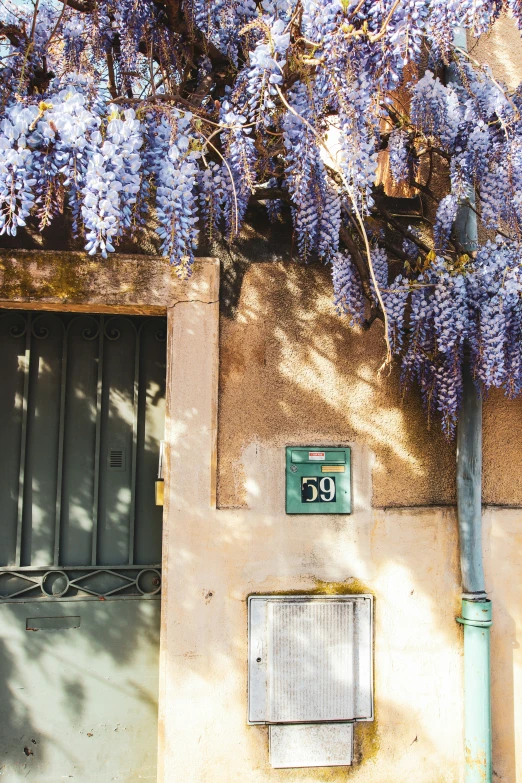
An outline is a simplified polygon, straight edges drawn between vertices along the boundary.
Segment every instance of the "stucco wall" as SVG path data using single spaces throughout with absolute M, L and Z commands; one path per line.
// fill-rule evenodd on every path
M 488 35 L 484 35 L 479 39 L 469 39 L 469 52 L 471 56 L 481 63 L 487 63 L 491 68 L 496 78 L 511 90 L 516 89 L 521 81 L 522 71 L 522 48 L 520 38 L 520 32 L 511 16 L 501 16 L 497 21 Z
M 228 288 L 221 296 L 223 311 L 217 337 L 217 312 L 195 302 L 182 304 L 169 313 L 171 347 L 168 427 L 168 491 L 165 512 L 160 781 L 171 783 L 256 783 L 340 781 L 363 783 L 461 783 L 463 775 L 463 725 L 462 628 L 454 621 L 460 610 L 460 579 L 455 509 L 455 447 L 443 440 L 436 422 L 428 429 L 417 390 L 402 396 L 398 367 L 378 374 L 384 355 L 381 323 L 376 322 L 368 332 L 354 331 L 334 313 L 330 278 L 327 269 L 274 261 L 249 265 L 249 255 L 262 252 L 254 240 L 226 270 Z M 356 726 L 354 765 L 350 768 L 274 770 L 269 766 L 267 729 L 247 725 L 247 597 L 251 593 L 289 592 L 372 592 L 375 597 L 375 722 Z M 522 400 L 510 401 L 493 392 L 484 404 L 484 548 L 487 588 L 493 602 L 492 653 L 494 781 L 522 781 L 522 656 L 519 639 L 522 629 L 522 451 L 519 446 L 522 418 Z M 354 473 L 354 513 L 350 516 L 286 516 L 284 509 L 284 445 L 352 445 Z M 513 85 L 520 77 L 520 39 L 511 20 L 501 20 L 492 35 L 472 52 L 479 59 L 490 58 L 498 76 Z M 219 386 L 217 508 L 213 501 L 215 402 L 210 393 L 219 352 Z M 283 241 L 271 258 L 281 258 L 288 245 Z
M 403 406 L 395 375 L 379 377 L 374 373 L 382 359 L 382 335 L 377 324 L 368 335 L 353 335 L 331 310 L 330 282 L 324 270 L 268 263 L 251 267 L 244 277 L 236 318 L 220 323 L 219 508 L 213 503 L 213 448 L 216 418 L 214 398 L 218 349 L 216 303 L 182 302 L 169 312 L 170 365 L 168 426 L 168 493 L 165 513 L 160 780 L 172 783 L 273 783 L 284 780 L 308 783 L 319 781 L 458 783 L 462 778 L 462 631 L 455 621 L 461 599 L 455 509 L 440 502 L 452 503 L 453 450 L 435 433 L 429 434 L 416 396 Z M 371 592 L 375 595 L 375 723 L 357 725 L 353 768 L 274 770 L 269 766 L 267 728 L 247 726 L 247 595 L 284 591 Z M 518 579 L 520 557 L 519 510 L 487 508 L 484 541 L 488 581 L 495 608 L 493 635 L 493 705 L 497 780 L 516 781 L 516 737 L 520 732 L 520 657 L 516 640 L 521 618 Z M 349 443 L 353 448 L 355 512 L 350 516 L 287 516 L 284 511 L 284 444 Z M 491 486 L 506 467 L 495 465 L 506 454 L 494 422 L 501 419 L 501 433 L 515 433 L 521 403 L 501 403 L 494 398 L 486 404 L 486 460 Z M 518 498 L 517 469 L 506 477 L 500 491 L 510 503 Z
M 358 783 L 458 783 L 462 778 L 462 632 L 454 621 L 459 609 L 459 583 L 455 519 L 451 509 L 370 511 L 368 504 L 370 457 L 364 449 L 354 449 L 357 506 L 352 518 L 284 517 L 276 498 L 283 492 L 283 463 L 279 449 L 252 444 L 243 457 L 251 509 L 197 513 L 184 506 L 184 524 L 177 537 L 178 555 L 172 553 L 169 587 L 171 604 L 176 601 L 176 621 L 166 649 L 169 676 L 165 700 L 166 719 L 164 780 L 176 783 L 255 783 L 341 781 L 348 779 Z M 355 732 L 355 761 L 352 768 L 274 770 L 269 767 L 267 728 L 246 726 L 247 635 L 246 598 L 250 592 L 290 591 L 373 592 L 375 596 L 375 723 L 358 725 Z M 521 622 L 520 553 L 520 513 L 490 509 L 486 516 L 486 566 L 496 617 L 492 632 L 494 761 L 496 780 L 517 781 L 522 773 L 520 754 L 522 708 L 520 673 L 522 659 L 516 634 Z
M 459 608 L 456 526 L 453 511 L 442 509 L 369 510 L 370 455 L 363 449 L 354 447 L 356 509 L 352 518 L 283 516 L 279 499 L 283 491 L 283 462 L 279 449 L 252 444 L 244 453 L 244 468 L 249 494 L 249 510 L 196 513 L 188 505 L 183 508 L 184 524 L 176 539 L 180 549 L 169 578 L 176 582 L 177 623 L 166 652 L 170 660 L 167 745 L 170 764 L 165 780 L 173 781 L 292 781 L 351 780 L 389 783 L 393 781 L 459 781 L 462 769 L 462 725 L 461 632 L 454 620 Z M 375 633 L 376 723 L 356 727 L 356 763 L 352 769 L 276 771 L 268 767 L 267 730 L 246 725 L 246 600 L 248 593 L 292 590 L 363 591 L 370 589 L 376 596 Z M 514 546 L 520 543 L 518 512 L 493 510 L 486 515 L 488 583 L 495 605 L 495 625 L 493 629 L 495 765 L 499 779 L 515 781 L 515 733 L 520 734 L 519 680 L 520 654 L 516 646 L 516 625 L 520 626 L 520 590 L 517 577 L 520 555 L 513 557 Z
M 522 654 L 520 640 L 522 636 L 522 581 L 520 577 L 522 570 L 522 509 L 501 509 L 487 508 L 483 520 L 485 531 L 484 540 L 486 579 L 486 588 L 493 603 L 493 625 L 491 631 L 491 655 L 494 781 L 516 782 L 522 780 Z
M 417 783 L 457 783 L 462 770 L 461 657 L 460 630 L 454 620 L 459 604 L 456 527 L 452 510 L 372 510 L 371 505 L 372 453 L 368 448 L 353 442 L 355 509 L 351 517 L 326 516 L 292 517 L 284 514 L 284 460 L 282 447 L 253 441 L 243 450 L 242 465 L 247 507 L 240 509 L 211 509 L 204 484 L 172 487 L 169 513 L 179 520 L 168 550 L 168 585 L 163 608 L 172 625 L 163 650 L 167 689 L 164 694 L 164 741 L 166 764 L 163 780 L 179 783 L 230 783 L 241 780 L 253 783 L 340 781 L 348 779 L 368 783 L 411 780 Z M 355 736 L 355 765 L 348 768 L 273 770 L 269 765 L 267 728 L 246 725 L 247 693 L 247 595 L 282 591 L 343 592 L 372 592 L 375 596 L 375 670 L 376 722 L 357 725 Z M 174 450 L 184 452 L 183 465 L 189 475 L 198 469 L 198 458 L 185 436 L 174 442 Z M 191 394 L 177 402 L 180 413 L 193 406 Z M 196 428 L 201 436 L 203 412 L 197 404 Z M 172 472 L 179 472 L 182 461 L 174 456 Z
M 402 394 L 398 365 L 379 373 L 384 356 L 383 327 L 376 321 L 369 332 L 349 328 L 347 317 L 339 318 L 332 304 L 332 286 L 329 271 L 321 266 L 305 267 L 294 264 L 265 263 L 252 265 L 244 276 L 235 319 L 221 317 L 220 366 L 218 504 L 222 509 L 247 505 L 242 453 L 253 441 L 280 447 L 289 444 L 363 442 L 375 455 L 373 474 L 373 505 L 379 507 L 438 505 L 455 503 L 455 444 L 444 441 L 437 421 L 428 426 L 417 388 Z M 484 504 L 522 505 L 522 451 L 518 445 L 522 422 L 522 400 L 508 401 L 502 393 L 491 393 L 484 406 Z

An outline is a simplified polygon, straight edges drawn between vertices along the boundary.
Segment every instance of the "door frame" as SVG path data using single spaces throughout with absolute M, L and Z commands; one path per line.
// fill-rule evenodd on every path
M 163 533 L 162 548 L 162 589 L 159 672 L 158 758 L 158 783 L 165 781 L 164 760 L 169 731 L 169 703 L 174 682 L 170 672 L 171 651 L 176 622 L 174 585 L 169 578 L 169 567 L 173 567 L 178 525 L 183 524 L 183 505 L 188 502 L 202 514 L 216 508 L 217 439 L 219 362 L 219 298 L 220 266 L 217 258 L 197 258 L 192 276 L 187 280 L 180 280 L 165 259 L 152 256 L 116 256 L 105 261 L 94 260 L 85 253 L 42 251 L 0 250 L 0 309 L 167 316 L 167 350 Z M 182 472 L 184 477 L 183 490 L 176 486 L 176 478 Z

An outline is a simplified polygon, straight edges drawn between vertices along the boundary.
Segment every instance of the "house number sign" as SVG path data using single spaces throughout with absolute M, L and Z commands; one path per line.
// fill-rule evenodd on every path
M 351 453 L 349 447 L 286 447 L 286 513 L 291 514 L 351 514 Z
M 327 503 L 336 501 L 336 490 L 335 477 L 327 476 L 319 477 L 314 476 L 310 477 L 301 477 L 301 503 L 308 503 L 323 502 Z

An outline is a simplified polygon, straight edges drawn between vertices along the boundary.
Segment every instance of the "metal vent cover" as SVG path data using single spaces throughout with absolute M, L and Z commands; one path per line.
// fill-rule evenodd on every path
M 373 604 L 371 595 L 351 596 L 253 596 L 249 598 L 248 722 L 252 724 L 262 723 L 279 724 L 365 720 L 373 720 L 372 633 Z
M 125 471 L 125 449 L 117 449 L 111 448 L 109 451 L 108 462 L 108 466 L 109 470 L 114 471 Z

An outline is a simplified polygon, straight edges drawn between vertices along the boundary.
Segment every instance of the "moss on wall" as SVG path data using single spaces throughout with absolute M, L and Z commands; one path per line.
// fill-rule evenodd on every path
M 91 291 L 90 278 L 96 273 L 99 263 L 90 260 L 83 254 L 71 252 L 54 253 L 51 263 L 47 254 L 17 253 L 15 260 L 12 255 L 4 253 L 0 255 L 0 298 L 6 300 L 33 298 L 56 298 L 62 301 L 77 301 L 87 299 Z

